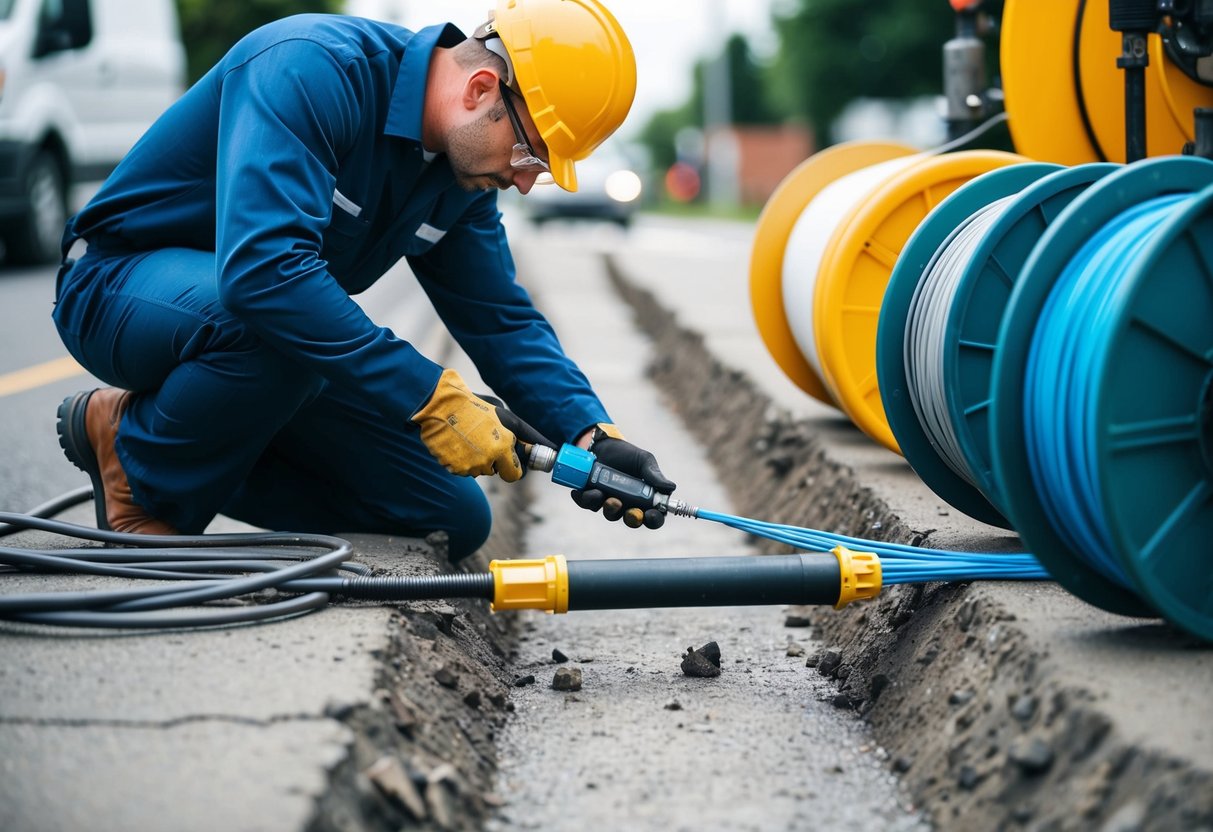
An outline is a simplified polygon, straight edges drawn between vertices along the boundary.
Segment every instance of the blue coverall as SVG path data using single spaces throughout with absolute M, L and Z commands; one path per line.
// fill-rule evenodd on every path
M 421 144 L 423 99 L 431 54 L 464 38 L 451 24 L 417 31 L 344 16 L 302 15 L 265 26 L 245 38 L 155 123 L 66 230 L 64 250 L 83 237 L 88 252 L 61 268 L 53 318 L 69 351 L 97 378 L 137 393 L 120 426 L 116 449 L 138 504 L 184 533 L 199 533 L 218 512 L 264 527 L 316 532 L 449 533 L 453 558 L 467 555 L 485 540 L 491 521 L 487 502 L 474 480 L 449 475 L 429 454 L 409 419 L 435 389 L 442 368 L 369 319 L 350 296 L 366 289 L 404 256 L 443 321 L 487 382 L 519 415 L 553 440 L 566 441 L 609 416 L 516 277 L 494 192 L 468 193 L 457 187 L 444 155 L 426 162 Z

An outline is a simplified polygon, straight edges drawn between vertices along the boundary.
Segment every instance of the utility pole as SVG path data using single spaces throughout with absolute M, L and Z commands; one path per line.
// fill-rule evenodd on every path
M 727 9 L 725 0 L 709 0 L 704 6 L 709 29 L 718 33 L 714 46 L 715 56 L 709 59 L 705 66 L 703 98 L 707 196 L 712 204 L 720 206 L 734 206 L 738 200 L 737 170 L 738 166 L 737 141 L 732 133 L 731 72 L 728 45 Z

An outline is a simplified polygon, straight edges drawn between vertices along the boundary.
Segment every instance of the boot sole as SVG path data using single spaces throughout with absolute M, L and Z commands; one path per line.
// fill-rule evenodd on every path
M 66 398 L 58 407 L 56 427 L 60 445 L 66 458 L 89 477 L 92 482 L 97 528 L 106 531 L 111 530 L 106 515 L 104 490 L 97 459 L 87 436 L 85 417 L 88 403 L 95 390 L 79 392 Z

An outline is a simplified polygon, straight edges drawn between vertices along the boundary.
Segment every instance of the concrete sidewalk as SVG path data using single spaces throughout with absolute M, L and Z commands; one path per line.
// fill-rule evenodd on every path
M 51 832 L 92 829 L 137 832 L 393 829 L 406 825 L 432 829 L 475 828 L 499 801 L 492 793 L 496 754 L 493 736 L 509 714 L 507 657 L 514 641 L 510 617 L 490 615 L 484 603 L 455 601 L 402 605 L 340 602 L 310 615 L 250 626 L 155 632 L 83 630 L 0 622 L 0 831 Z M 407 272 L 360 298 L 381 320 L 438 355 L 447 343 L 436 336 L 432 310 Z M 419 575 L 450 571 L 442 541 L 354 535 L 355 559 L 384 575 Z M 490 543 L 463 567 L 482 570 L 490 557 L 513 557 L 520 547 L 524 492 L 485 482 L 498 519 Z M 101 586 L 107 579 L 3 575 L 0 594 Z M 25 532 L 4 539 L 3 544 L 41 549 L 75 545 L 41 533 Z M 49 465 L 66 466 L 50 429 L 49 440 L 32 449 Z M 71 510 L 63 519 L 92 527 L 92 504 Z M 209 532 L 248 530 L 220 517 Z
M 870 606 L 855 605 L 840 614 L 826 609 L 815 618 L 818 636 L 842 650 L 841 688 L 870 720 L 878 737 L 899 759 L 910 787 L 942 828 L 971 829 L 1020 824 L 1029 828 L 1188 829 L 1213 827 L 1213 649 L 1158 621 L 1121 618 L 1088 606 L 1052 584 L 982 583 L 956 586 L 896 587 Z M 710 447 L 742 515 L 882 539 L 978 550 L 1019 549 L 1015 536 L 969 519 L 931 493 L 902 459 L 867 439 L 843 417 L 792 386 L 767 354 L 753 323 L 748 294 L 749 228 L 723 225 L 709 236 L 687 231 L 684 245 L 638 234 L 626 246 L 604 255 L 660 355 L 651 370 L 690 427 Z

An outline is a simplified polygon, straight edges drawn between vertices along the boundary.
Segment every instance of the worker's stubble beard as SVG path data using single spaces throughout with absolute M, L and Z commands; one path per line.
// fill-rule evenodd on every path
M 473 122 L 454 128 L 448 137 L 447 150 L 448 162 L 459 187 L 470 192 L 488 190 L 495 187 L 504 189 L 513 184 L 496 171 L 483 170 L 485 148 L 490 147 L 496 137 L 492 135 L 492 127 L 506 116 L 504 105 L 500 102 Z

